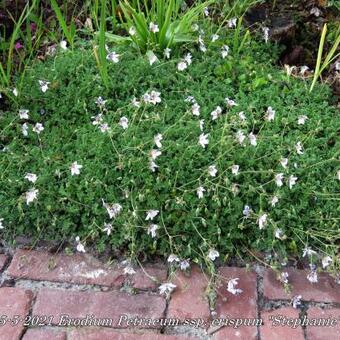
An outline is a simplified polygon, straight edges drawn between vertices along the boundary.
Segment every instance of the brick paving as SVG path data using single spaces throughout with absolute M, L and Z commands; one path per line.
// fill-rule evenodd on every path
M 190 273 L 170 272 L 163 263 L 145 264 L 132 275 L 124 275 L 123 268 L 117 264 L 104 264 L 87 254 L 52 254 L 41 251 L 18 250 L 14 251 L 13 256 L 0 254 L 0 340 L 104 340 L 108 339 L 127 340 L 185 340 L 195 339 L 232 340 L 236 339 L 253 340 L 307 340 L 340 339 L 340 287 L 329 274 L 319 273 L 319 282 L 312 284 L 306 278 L 306 272 L 301 270 L 288 269 L 291 288 L 290 292 L 286 292 L 273 271 L 258 266 L 251 269 L 231 267 L 220 267 L 214 279 L 194 265 Z M 166 282 L 173 282 L 176 287 L 169 300 L 159 294 L 158 286 Z M 226 290 L 228 281 L 239 277 L 237 288 L 243 289 L 240 295 L 234 295 Z M 291 306 L 290 299 L 297 295 L 302 295 L 302 307 L 296 309 Z M 180 320 L 182 324 L 176 324 L 176 320 Z

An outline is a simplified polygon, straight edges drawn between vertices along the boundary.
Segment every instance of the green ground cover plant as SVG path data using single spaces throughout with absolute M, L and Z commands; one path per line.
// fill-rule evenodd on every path
M 73 49 L 59 49 L 57 54 L 43 62 L 37 60 L 28 66 L 9 110 L 0 114 L 0 234 L 10 243 L 19 235 L 29 235 L 37 239 L 68 241 L 74 244 L 78 251 L 86 251 L 92 247 L 102 251 L 106 248 L 117 249 L 133 260 L 141 255 L 170 257 L 172 261 L 212 262 L 217 258 L 261 252 L 268 254 L 271 264 L 275 266 L 287 261 L 289 254 L 310 257 L 313 274 L 317 265 L 332 268 L 337 266 L 336 255 L 339 236 L 339 127 L 338 111 L 331 103 L 331 93 L 327 86 L 316 84 L 313 93 L 309 93 L 310 82 L 292 78 L 273 65 L 279 52 L 274 45 L 243 38 L 242 49 L 233 49 L 236 27 L 219 29 L 219 36 L 214 36 L 212 27 L 204 36 L 200 28 L 196 33 L 196 42 L 167 53 L 159 52 L 144 55 L 132 47 L 107 46 L 107 80 L 105 86 L 97 67 L 92 46 L 85 42 L 76 42 Z

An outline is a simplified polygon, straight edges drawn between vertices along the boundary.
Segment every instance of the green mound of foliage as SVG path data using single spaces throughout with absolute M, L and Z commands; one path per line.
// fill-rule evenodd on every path
M 220 257 L 263 250 L 275 255 L 273 259 L 282 262 L 288 253 L 301 255 L 304 248 L 311 247 L 321 255 L 335 255 L 339 212 L 339 141 L 337 137 L 339 122 L 337 109 L 329 103 L 331 96 L 328 87 L 318 86 L 310 95 L 308 82 L 290 77 L 273 65 L 277 54 L 274 46 L 252 41 L 237 54 L 231 49 L 227 57 L 222 58 L 221 47 L 232 44 L 228 37 L 209 44 L 205 53 L 194 47 L 168 59 L 160 55 L 151 66 L 147 56 L 140 55 L 131 49 L 116 51 L 120 60 L 109 64 L 109 89 L 103 86 L 92 51 L 85 47 L 60 52 L 45 62 L 37 62 L 28 69 L 12 108 L 0 116 L 0 140 L 3 148 L 0 160 L 0 217 L 3 228 L 0 233 L 9 242 L 19 235 L 28 235 L 41 239 L 76 241 L 87 249 L 94 244 L 100 251 L 110 246 L 134 257 L 144 252 L 147 256 L 176 254 L 181 258 L 202 262 L 212 249 L 218 250 Z M 182 60 L 190 51 L 193 62 Z

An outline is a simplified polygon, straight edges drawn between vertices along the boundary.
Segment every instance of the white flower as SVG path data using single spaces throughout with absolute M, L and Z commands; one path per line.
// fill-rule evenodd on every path
M 280 272 L 279 280 L 284 283 L 287 284 L 288 284 L 288 279 L 289 275 L 288 272 L 282 272 L 281 274 Z
M 275 181 L 277 186 L 280 187 L 283 185 L 283 179 L 284 177 L 283 173 L 278 173 L 280 174 L 276 174 L 275 177 Z
M 15 97 L 19 96 L 18 95 L 18 90 L 15 88 L 13 88 L 12 92 Z
M 331 257 L 330 256 L 326 256 L 322 258 L 322 266 L 324 269 L 329 266 L 332 261 L 333 261 Z
M 289 177 L 289 188 L 292 189 L 293 185 L 295 185 L 298 178 L 299 177 L 296 177 L 292 175 Z
M 206 48 L 205 43 L 204 45 L 204 41 L 201 35 L 200 34 L 198 38 L 199 46 L 200 50 L 204 53 L 205 53 L 207 49 Z
M 208 167 L 208 172 L 211 177 L 215 177 L 218 171 L 219 170 L 217 170 L 215 165 L 212 165 Z
M 295 147 L 297 154 L 301 155 L 305 152 L 303 152 L 303 148 L 301 142 L 298 142 L 295 146 Z
M 283 229 L 277 228 L 276 228 L 275 232 L 275 236 L 276 238 L 281 240 L 285 238 L 284 234 L 282 230 Z
M 128 128 L 128 123 L 129 121 L 127 117 L 123 116 L 124 117 L 121 117 L 118 124 L 124 129 L 124 130 Z
M 244 212 L 242 212 L 246 219 L 247 218 L 250 216 L 252 210 L 251 209 L 248 205 L 245 205 L 243 211 Z
M 28 136 L 28 124 L 26 123 L 24 123 L 21 128 L 22 129 L 22 133 L 24 136 Z
M 49 89 L 48 85 L 51 83 L 43 80 L 39 80 L 39 84 L 42 92 L 44 93 Z
M 95 101 L 95 103 L 98 107 L 102 108 L 106 106 L 105 105 L 107 101 L 108 100 L 104 100 L 100 95 Z
M 210 8 L 206 7 L 204 9 L 204 14 L 207 18 L 209 15 L 209 9 Z
M 317 252 L 313 250 L 309 247 L 305 247 L 303 251 L 303 253 L 302 257 L 305 257 L 306 255 L 310 256 L 318 254 L 316 253 Z
M 200 105 L 199 105 L 196 103 L 193 104 L 191 110 L 192 108 L 192 114 L 195 116 L 199 116 L 200 114 Z
M 141 104 L 140 105 L 140 101 L 138 101 L 136 97 L 133 97 L 132 101 L 131 102 L 132 105 L 138 108 L 139 108 Z
M 147 210 L 147 215 L 145 219 L 146 221 L 151 220 L 152 220 L 158 215 L 159 211 L 160 210 L 149 210 L 148 212 Z
M 189 260 L 182 260 L 180 263 L 180 269 L 183 271 L 187 270 L 190 266 Z
M 236 27 L 237 19 L 238 18 L 233 18 L 227 21 L 228 28 L 229 27 L 230 28 L 234 28 Z
M 136 272 L 133 268 L 133 267 L 129 265 L 127 266 L 123 269 L 124 276 L 125 275 L 132 275 L 136 274 Z
M 60 46 L 63 50 L 67 50 L 67 42 L 65 40 L 61 40 L 63 41 L 60 41 Z
M 317 283 L 318 281 L 318 276 L 316 271 L 314 270 L 313 270 L 307 275 L 307 279 L 312 283 Z
M 169 48 L 165 48 L 163 52 L 163 53 L 165 57 L 165 58 L 170 59 L 170 57 L 171 49 Z
M 227 45 L 223 45 L 221 49 L 221 54 L 223 59 L 227 57 L 229 53 L 229 46 Z
M 280 160 L 280 165 L 281 163 L 282 167 L 286 169 L 288 164 L 288 158 L 283 158 Z
M 113 203 L 115 204 L 110 205 L 104 202 L 102 199 L 103 205 L 106 209 L 108 214 L 109 214 L 109 218 L 112 219 L 116 218 L 121 211 L 122 210 L 122 206 L 118 203 Z
M 37 199 L 37 194 L 38 196 L 39 190 L 37 189 L 33 188 L 31 189 L 25 193 L 26 204 L 28 205 L 36 199 Z
M 108 124 L 106 123 L 102 123 L 104 124 L 100 124 L 99 128 L 102 133 L 105 133 L 110 131 L 111 130 Z
M 219 106 L 218 106 L 215 108 L 216 109 L 211 112 L 212 120 L 216 120 L 221 114 L 222 112 L 222 108 Z
M 291 302 L 291 303 L 294 309 L 295 307 L 295 309 L 298 308 L 301 304 L 301 302 L 302 296 L 300 295 L 296 296 L 294 296 Z
M 278 203 L 279 199 L 278 196 L 274 195 L 271 199 L 270 202 L 272 207 L 276 207 L 274 206 Z
M 249 138 L 250 143 L 252 146 L 256 146 L 257 144 L 257 139 L 256 135 L 254 135 L 251 131 L 251 134 L 250 132 L 248 136 Z
M 151 161 L 149 167 L 152 172 L 155 172 L 158 167 L 159 169 L 159 166 L 153 161 Z
M 171 263 L 176 262 L 180 262 L 180 260 L 178 256 L 174 254 L 170 254 L 167 260 L 167 262 Z
M 219 35 L 217 34 L 213 34 L 211 37 L 212 42 L 214 42 L 218 40 L 219 39 Z
M 159 32 L 159 28 L 157 24 L 155 24 L 152 22 L 151 21 L 149 25 L 149 29 L 152 33 L 156 33 Z
M 232 174 L 237 175 L 238 175 L 239 169 L 240 168 L 239 165 L 233 165 L 231 169 L 232 169 Z
M 106 57 L 107 60 L 112 62 L 114 63 L 118 63 L 119 61 L 119 59 L 120 55 L 113 51 L 113 52 L 108 53 Z
M 243 145 L 244 141 L 246 137 L 242 131 L 240 130 L 239 129 L 235 135 L 236 140 L 238 141 L 240 145 Z
M 267 43 L 269 39 L 269 35 L 270 29 L 268 27 L 264 27 L 262 28 L 263 34 L 263 38 L 264 36 L 265 43 Z
M 199 186 L 196 190 L 196 191 L 198 198 L 201 198 L 199 199 L 203 198 L 204 193 L 206 190 L 201 186 Z
M 177 68 L 179 71 L 182 71 L 186 69 L 188 65 L 187 64 L 186 62 L 182 61 L 178 63 Z
M 159 287 L 160 293 L 161 295 L 165 294 L 167 298 L 169 297 L 172 292 L 176 287 L 177 286 L 171 283 L 164 283 Z
M 112 224 L 108 223 L 104 223 L 104 226 L 103 231 L 107 233 L 108 236 L 111 234 L 113 226 L 112 228 Z
M 246 116 L 245 116 L 243 111 L 242 111 L 238 113 L 240 120 L 244 122 L 245 120 L 246 122 Z
M 4 229 L 4 227 L 3 223 L 4 219 L 2 218 L 0 218 L 0 229 Z
M 205 146 L 209 144 L 208 134 L 206 134 L 202 133 L 199 137 L 199 143 L 204 149 L 205 147 Z
M 156 105 L 156 104 L 161 102 L 160 93 L 161 92 L 154 91 L 154 90 L 150 92 L 150 97 L 149 101 L 154 105 Z
M 154 142 L 158 148 L 161 148 L 162 146 L 161 142 L 163 139 L 163 138 L 162 134 L 158 134 L 154 136 Z
M 29 110 L 24 109 L 20 109 L 19 111 L 19 115 L 20 119 L 29 119 L 29 114 L 28 116 Z
M 92 124 L 94 125 L 98 125 L 102 124 L 103 120 L 103 116 L 101 113 L 95 116 L 92 116 L 91 119 L 93 119 Z
M 258 220 L 259 228 L 260 230 L 264 229 L 267 223 L 267 214 L 264 214 L 260 215 Z
M 226 104 L 230 107 L 236 106 L 238 105 L 234 100 L 230 99 L 227 97 L 225 99 Z
M 210 249 L 208 253 L 208 258 L 212 261 L 216 261 L 214 260 L 220 256 L 220 255 L 218 251 L 214 249 Z
M 274 120 L 276 111 L 275 110 L 274 111 L 272 107 L 268 107 L 267 110 L 265 118 L 268 121 L 272 121 Z
M 199 123 L 200 130 L 203 131 L 204 125 L 204 120 L 200 120 Z M 339 172 L 339 176 L 338 176 L 340 179 L 340 170 Z
M 149 229 L 148 227 L 147 233 L 149 236 L 150 234 L 152 238 L 155 238 L 157 235 L 157 233 L 156 233 L 159 228 L 159 226 L 155 224 L 150 224 Z
M 184 56 L 184 61 L 189 65 L 193 64 L 192 63 L 192 57 L 191 53 L 187 53 L 185 57 Z
M 32 128 L 33 132 L 38 133 L 36 134 L 40 134 L 44 129 L 43 125 L 40 123 L 36 123 L 34 127 Z
M 244 291 L 240 289 L 234 287 L 238 285 L 239 278 L 235 278 L 228 281 L 227 291 L 233 294 L 234 295 L 238 295 L 242 293 Z
M 35 183 L 37 179 L 37 175 L 33 173 L 26 173 L 26 174 L 24 178 L 28 180 L 30 182 Z
M 309 70 L 309 67 L 307 66 L 301 66 L 300 70 L 300 74 L 303 75 Z
M 310 14 L 315 15 L 317 17 L 319 17 L 321 13 L 320 9 L 316 7 L 314 7 L 310 10 Z
M 306 120 L 309 118 L 305 115 L 300 115 L 298 118 L 298 124 L 300 125 L 304 125 Z
M 154 160 L 162 154 L 162 153 L 161 151 L 156 149 L 152 149 L 150 153 L 151 159 Z
M 80 239 L 78 235 L 76 238 L 77 245 L 76 248 L 78 252 L 80 252 L 85 253 L 85 249 L 84 245 L 80 242 Z
M 128 33 L 129 31 L 129 35 L 134 36 L 136 34 L 136 30 L 134 26 L 132 26 L 130 27 Z
M 231 190 L 235 197 L 239 192 L 240 190 L 239 188 L 239 184 L 235 183 L 233 183 L 232 186 Z
M 152 52 L 149 52 L 148 54 L 148 58 L 150 65 L 153 65 L 157 60 L 158 62 L 158 59 L 156 55 Z
M 72 176 L 77 175 L 81 174 L 80 173 L 80 170 L 83 166 L 77 163 L 77 161 L 76 161 L 72 163 L 70 167 L 71 174 Z

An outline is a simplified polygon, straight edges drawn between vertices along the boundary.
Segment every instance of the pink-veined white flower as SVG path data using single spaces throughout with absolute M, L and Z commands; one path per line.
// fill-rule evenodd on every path
M 205 7 L 203 11 L 205 16 L 208 17 L 209 15 L 209 8 L 207 7 Z
M 26 204 L 28 205 L 34 201 L 35 199 L 36 201 L 39 191 L 40 190 L 33 188 L 30 189 L 30 190 L 25 193 Z
M 243 209 L 243 213 L 242 211 L 244 217 L 247 218 L 249 218 L 252 211 L 250 207 L 247 205 L 245 205 Z
M 281 187 L 283 185 L 283 181 L 284 175 L 283 173 L 278 173 L 280 174 L 276 174 L 275 177 L 275 182 L 278 187 Z
M 21 129 L 22 129 L 22 133 L 25 137 L 28 136 L 28 127 L 29 127 L 27 123 L 23 123 Z
M 217 34 L 213 34 L 211 37 L 211 41 L 214 42 L 218 40 L 219 39 L 219 35 Z
M 235 287 L 238 285 L 239 278 L 235 278 L 230 280 L 229 279 L 227 287 L 227 291 L 234 295 L 238 295 L 242 293 L 244 291 L 241 289 Z
M 156 149 L 152 149 L 150 152 L 150 156 L 152 160 L 154 160 L 162 154 L 162 152 L 160 150 Z
M 225 99 L 226 104 L 230 107 L 233 107 L 238 105 L 234 100 L 230 99 L 227 97 Z
M 315 7 L 314 7 L 310 10 L 310 14 L 315 16 L 318 17 L 321 15 L 321 10 L 319 8 Z
M 204 195 L 204 192 L 207 191 L 203 188 L 205 187 L 199 186 L 196 190 L 197 195 L 199 199 L 202 199 Z
M 199 116 L 200 114 L 200 105 L 198 103 L 194 103 L 191 108 L 192 110 L 192 114 L 195 116 Z
M 103 108 L 104 108 L 107 101 L 108 100 L 104 100 L 100 95 L 97 99 L 96 97 L 95 103 L 98 107 Z
M 150 224 L 149 228 L 148 226 L 147 234 L 150 235 L 151 235 L 152 238 L 155 238 L 157 235 L 157 231 L 159 228 L 159 226 L 155 224 Z
M 129 29 L 128 33 L 130 34 L 128 35 L 134 36 L 136 33 L 136 28 L 133 26 L 132 25 Z
M 28 180 L 30 182 L 35 183 L 37 179 L 38 178 L 36 174 L 32 173 L 26 173 L 25 177 L 24 178 Z
M 96 126 L 97 125 L 99 125 L 103 123 L 103 116 L 100 112 L 100 114 L 95 115 L 97 116 L 92 116 L 91 119 L 93 120 L 92 123 L 92 124 Z
M 223 59 L 224 59 L 228 56 L 229 52 L 229 46 L 227 45 L 223 45 L 221 49 L 221 54 Z
M 147 213 L 145 220 L 147 221 L 149 220 L 151 221 L 158 215 L 159 211 L 160 210 L 148 210 Z
M 216 175 L 218 171 L 215 165 L 212 165 L 208 167 L 208 172 L 211 177 L 216 177 Z
M 135 107 L 139 108 L 141 105 L 140 101 L 138 101 L 136 97 L 133 97 L 132 102 L 131 100 L 131 104 Z
M 38 133 L 36 134 L 40 134 L 44 129 L 43 125 L 40 123 L 36 123 L 34 127 L 32 128 L 33 132 Z
M 111 225 L 113 224 L 108 223 L 104 223 L 104 226 L 103 231 L 106 232 L 107 235 L 109 236 L 111 234 L 113 226 Z
M 164 56 L 166 59 L 170 59 L 170 57 L 171 49 L 169 48 L 165 48 L 163 52 Z
M 298 125 L 304 125 L 306 121 L 307 119 L 308 121 L 308 117 L 305 115 L 300 115 L 298 118 Z
M 169 283 L 163 283 L 163 284 L 159 286 L 160 295 L 166 295 L 167 298 L 169 298 L 169 297 L 173 291 L 177 286 L 175 284 Z
M 274 197 L 273 195 L 270 201 L 271 206 L 274 207 L 275 207 L 279 200 L 278 196 L 274 195 Z
M 159 169 L 159 166 L 153 161 L 151 161 L 149 165 L 150 170 L 153 172 L 155 172 L 158 167 Z
M 237 23 L 237 18 L 232 18 L 227 21 L 227 26 L 230 28 L 235 28 Z
M 127 266 L 123 269 L 123 274 L 126 275 L 132 275 L 136 274 L 136 272 L 133 268 L 133 267 L 129 265 Z
M 311 272 L 307 275 L 307 279 L 312 283 L 317 283 L 318 281 L 318 276 L 316 270 L 311 270 Z
M 188 64 L 186 65 L 191 65 L 192 63 L 192 57 L 191 53 L 187 53 L 184 58 L 184 61 Z
M 327 268 L 331 263 L 333 261 L 331 257 L 330 256 L 326 256 L 322 258 L 322 265 L 323 269 Z
M 260 230 L 264 229 L 267 223 L 267 219 L 268 215 L 266 214 L 261 214 L 258 219 L 258 223 L 259 227 Z
M 218 251 L 212 248 L 213 249 L 210 249 L 208 253 L 208 258 L 212 261 L 216 261 L 214 260 L 220 256 L 220 255 Z
M 216 109 L 211 112 L 212 120 L 216 120 L 221 114 L 222 112 L 222 108 L 219 106 L 218 106 L 215 108 Z
M 156 33 L 159 32 L 159 28 L 158 25 L 152 22 L 151 21 L 149 25 L 149 29 L 152 33 Z
M 156 104 L 161 102 L 160 92 L 154 91 L 154 90 L 150 92 L 150 95 L 149 102 L 153 104 L 153 105 L 157 105 Z
M 124 130 L 128 128 L 128 123 L 129 121 L 127 117 L 123 116 L 124 117 L 121 117 L 118 124 L 124 129 Z
M 302 296 L 300 295 L 296 296 L 294 296 L 291 302 L 291 303 L 293 307 L 293 308 L 297 309 L 301 304 L 301 302 Z
M 239 165 L 234 165 L 231 167 L 232 173 L 232 174 L 237 175 L 238 175 L 239 171 L 239 167 L 240 169 Z
M 183 271 L 188 270 L 186 269 L 190 268 L 190 264 L 189 260 L 185 259 L 186 260 L 182 260 L 180 263 L 180 269 Z
M 274 236 L 275 234 L 275 238 L 282 240 L 285 238 L 284 232 L 281 230 L 283 229 L 277 228 L 275 230 Z
M 167 260 L 167 262 L 172 263 L 176 262 L 180 262 L 180 258 L 176 255 L 174 254 L 170 254 Z
M 77 245 L 76 248 L 78 252 L 85 253 L 85 249 L 84 245 L 80 242 L 80 240 L 79 236 L 76 237 L 76 241 Z
M 100 124 L 99 127 L 100 131 L 103 133 L 109 132 L 111 130 L 108 124 L 106 123 L 102 123 L 104 124 Z
M 111 205 L 107 203 L 103 200 L 102 199 L 103 205 L 107 211 L 108 214 L 110 219 L 113 219 L 117 217 L 122 210 L 122 206 L 118 203 L 111 204 Z
M 246 117 L 243 111 L 242 111 L 238 113 L 238 115 L 240 119 L 242 122 L 246 121 Z
M 158 61 L 158 59 L 156 55 L 152 52 L 149 52 L 148 55 L 149 64 L 152 66 L 154 63 Z
M 237 140 L 240 145 L 244 145 L 244 142 L 246 137 L 242 131 L 240 130 L 239 129 L 235 135 L 236 140 Z
M 302 144 L 300 143 L 302 142 L 298 142 L 295 146 L 295 147 L 297 154 L 302 155 L 304 153 Z
M 106 57 L 107 60 L 112 62 L 114 63 L 118 63 L 119 61 L 119 59 L 120 55 L 113 51 L 113 52 L 108 53 Z
M 275 118 L 276 111 L 271 107 L 268 107 L 267 110 L 265 118 L 268 121 L 273 121 Z
M 162 147 L 162 143 L 161 142 L 163 139 L 162 133 L 161 135 L 160 133 L 154 136 L 154 142 L 158 148 L 161 148 Z
M 248 136 L 249 138 L 250 144 L 253 146 L 257 146 L 257 139 L 256 135 L 251 132 L 251 134 L 250 132 Z
M 281 272 L 279 278 L 279 280 L 283 283 L 288 284 L 288 279 L 289 275 L 288 272 Z
M 60 46 L 63 50 L 67 50 L 67 41 L 63 40 L 61 41 L 60 42 Z
M 290 189 L 293 189 L 291 188 L 295 185 L 298 178 L 299 177 L 297 177 L 293 175 L 292 174 L 289 178 L 288 183 Z
M 288 158 L 283 158 L 280 160 L 280 165 L 281 163 L 282 167 L 286 169 L 288 165 Z
M 81 174 L 80 173 L 80 169 L 81 170 L 83 166 L 77 163 L 79 162 L 76 161 L 72 163 L 70 167 L 71 174 L 72 176 L 77 175 Z
M 28 116 L 29 110 L 24 109 L 20 109 L 19 112 L 19 118 L 22 119 L 29 119 L 29 114 Z
M 202 133 L 199 137 L 199 143 L 204 149 L 209 143 L 208 134 L 206 134 Z
M 44 93 L 49 89 L 49 86 L 50 82 L 42 80 L 39 80 L 39 83 L 41 91 Z
M 305 74 L 309 69 L 309 67 L 305 65 L 303 66 L 301 66 L 300 70 L 300 74 L 302 75 L 306 75 Z
M 185 61 L 181 61 L 177 64 L 177 68 L 180 72 L 181 71 L 185 70 L 188 66 L 186 62 Z

